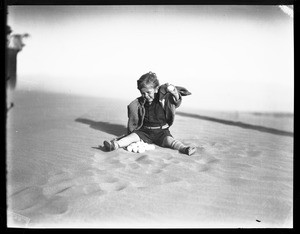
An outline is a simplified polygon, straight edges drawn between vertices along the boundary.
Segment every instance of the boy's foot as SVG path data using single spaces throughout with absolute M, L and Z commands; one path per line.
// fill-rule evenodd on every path
M 196 151 L 196 147 L 190 146 L 189 146 L 185 148 L 185 152 L 184 153 L 190 156 L 191 155 L 195 153 Z
M 116 141 L 114 140 L 110 141 L 104 141 L 103 144 L 106 151 L 112 151 L 118 149 L 118 146 Z

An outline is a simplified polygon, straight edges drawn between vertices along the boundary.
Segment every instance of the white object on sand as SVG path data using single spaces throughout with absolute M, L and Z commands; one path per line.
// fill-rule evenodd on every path
M 138 149 L 138 153 L 144 153 L 145 152 L 145 148 L 142 147 Z
M 155 148 L 156 147 L 152 144 L 147 144 L 146 149 L 147 150 L 154 150 Z
M 154 150 L 155 148 L 156 147 L 152 144 L 149 144 L 142 141 L 137 142 L 133 143 L 126 147 L 127 151 L 137 153 L 143 153 L 148 150 Z
M 138 149 L 137 145 L 134 145 L 132 149 L 132 153 L 133 152 L 137 153 Z
M 128 145 L 130 146 L 127 146 L 127 151 L 132 152 L 132 148 L 133 150 L 132 145 Z

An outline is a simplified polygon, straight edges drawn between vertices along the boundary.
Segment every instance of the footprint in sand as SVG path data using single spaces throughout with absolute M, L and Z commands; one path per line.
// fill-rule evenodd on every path
M 120 179 L 115 177 L 111 174 L 106 174 L 105 176 L 101 175 L 97 176 L 94 177 L 94 181 L 96 181 L 83 189 L 87 192 L 95 192 L 99 193 L 104 194 L 108 192 L 116 191 L 120 191 L 126 188 L 129 184 L 129 183 L 124 181 L 120 181 Z
M 89 195 L 95 193 L 97 193 L 97 195 L 102 195 L 106 193 L 100 188 L 100 187 L 98 183 L 88 183 L 90 184 L 86 184 L 82 185 L 82 184 L 75 185 L 71 187 L 66 188 L 60 191 L 58 191 L 53 195 L 57 196 L 58 195 L 62 197 L 70 197 L 74 196 Z
M 154 161 L 150 160 L 148 155 L 143 155 L 139 157 L 135 160 L 135 161 L 140 164 L 152 164 L 153 162 Z
M 167 163 L 161 162 L 163 163 L 158 163 L 158 166 L 162 169 L 163 169 L 169 166 L 171 164 Z
M 66 213 L 68 210 L 68 200 L 65 198 L 59 196 L 55 196 L 47 202 L 47 204 L 39 210 L 39 211 L 43 213 L 55 215 L 60 214 Z
M 10 208 L 11 209 L 20 211 L 23 210 L 35 210 L 41 213 L 57 215 L 55 214 L 61 214 L 65 213 L 68 209 L 68 203 L 67 199 L 60 196 L 54 196 L 50 198 L 51 199 L 47 198 L 43 195 L 43 189 L 39 187 L 29 187 L 13 195 L 12 204 Z
M 83 190 L 84 194 L 89 195 L 94 193 L 101 194 L 105 194 L 106 192 L 102 190 L 99 184 L 97 183 L 93 183 L 91 184 L 90 184 L 83 186 Z
M 212 148 L 220 150 L 225 148 L 225 144 L 226 146 L 225 142 L 222 142 L 222 144 L 218 142 L 212 142 L 210 143 L 209 143 Z
M 15 210 L 22 210 L 27 209 L 36 205 L 38 201 L 39 202 L 42 202 L 46 200 L 45 196 L 43 194 L 43 190 L 41 187 L 33 186 L 32 187 L 28 187 L 16 192 L 10 196 L 8 198 L 8 203 L 10 207 L 10 209 Z
M 163 172 L 164 168 L 165 168 L 170 165 L 168 164 L 170 163 L 165 163 L 163 159 L 159 158 L 157 158 L 153 160 L 149 159 L 149 157 L 148 155 L 144 155 L 139 157 L 135 160 L 139 167 L 143 168 L 146 174 L 157 174 Z M 170 157 L 169 159 L 171 159 Z
M 206 147 L 201 146 L 200 147 L 196 147 L 197 151 L 195 152 L 200 154 L 203 153 L 204 153 L 206 149 L 204 148 Z
M 146 173 L 149 174 L 158 174 L 162 172 L 163 170 L 160 168 L 152 168 L 154 169 L 147 170 Z
M 165 160 L 169 160 L 173 159 L 173 156 L 170 154 L 166 155 L 165 155 L 161 158 Z
M 132 163 L 128 164 L 128 165 L 130 169 L 135 169 L 133 170 L 140 168 L 140 166 L 136 163 Z
M 97 192 L 97 191 L 101 192 L 98 187 L 93 188 L 95 189 L 90 189 L 92 183 L 95 185 L 95 178 L 103 177 L 107 174 L 102 170 L 95 169 L 91 170 L 90 168 L 86 170 L 76 171 L 73 173 L 68 172 L 56 174 L 52 175 L 48 180 L 48 183 L 43 186 L 43 195 L 49 198 L 59 195 L 59 196 L 66 197 L 81 195 L 88 194 L 91 192 Z
M 71 193 L 72 188 L 77 184 L 71 179 L 64 179 L 61 181 L 57 180 L 55 183 L 54 180 L 49 180 L 50 182 L 43 187 L 43 195 L 47 196 L 45 197 L 50 197 L 54 195 L 62 195 L 70 193 Z
M 113 169 L 124 168 L 127 166 L 119 161 L 121 160 L 111 158 L 111 159 L 109 158 L 104 161 L 104 166 L 105 164 L 107 169 Z
M 198 172 L 202 172 L 210 170 L 210 166 L 206 164 L 197 164 L 194 168 L 194 170 Z
M 115 187 L 115 191 L 120 191 L 126 188 L 128 185 L 127 183 L 122 183 L 124 184 L 119 184 Z
M 202 159 L 198 160 L 208 164 L 213 164 L 219 162 L 220 160 L 215 157 L 211 155 L 205 155 Z
M 118 191 L 124 190 L 126 187 L 127 189 L 127 187 L 129 183 L 125 182 L 118 182 L 116 183 L 103 183 L 99 184 L 100 188 L 105 192 L 109 192 Z

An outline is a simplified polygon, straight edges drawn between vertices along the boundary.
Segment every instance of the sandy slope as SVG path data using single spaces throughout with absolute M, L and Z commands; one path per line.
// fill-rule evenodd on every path
M 78 97 L 65 94 L 53 94 L 23 91 L 15 91 L 11 97 L 16 106 L 8 112 L 7 133 L 7 166 L 8 226 L 44 227 L 292 227 L 293 187 L 293 138 L 292 131 L 293 117 L 278 117 L 255 115 L 248 115 L 244 114 L 232 119 L 230 114 L 223 113 L 212 117 L 251 124 L 252 128 L 244 128 L 233 123 L 212 121 L 182 114 L 177 116 L 171 131 L 174 137 L 188 143 L 197 144 L 198 152 L 190 157 L 181 154 L 174 150 L 157 147 L 152 151 L 141 154 L 130 153 L 122 149 L 117 151 L 108 153 L 96 148 L 103 140 L 113 138 L 126 132 L 126 102 L 99 98 Z M 260 128 L 254 128 L 255 124 L 268 124 L 272 120 L 276 122 L 279 129 L 290 133 L 286 135 Z M 183 104 L 178 111 L 188 113 Z M 198 116 L 209 116 L 209 114 L 199 111 Z

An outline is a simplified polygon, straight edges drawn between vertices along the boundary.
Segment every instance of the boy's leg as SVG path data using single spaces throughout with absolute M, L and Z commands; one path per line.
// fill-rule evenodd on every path
M 125 147 L 129 145 L 134 142 L 140 141 L 140 137 L 135 133 L 132 133 L 124 137 L 119 140 L 113 140 L 109 142 L 110 141 L 104 141 L 104 146 L 107 151 L 111 151 L 116 150 L 116 149 Z
M 135 133 L 131 133 L 131 134 L 115 142 L 119 145 L 120 149 L 121 148 L 125 147 L 131 144 L 131 143 L 140 141 L 140 137 Z
M 184 154 L 191 155 L 196 152 L 196 147 L 190 146 L 185 145 L 178 140 L 176 140 L 172 137 L 168 136 L 166 136 L 163 141 L 163 142 L 162 146 L 165 147 L 175 149 Z

